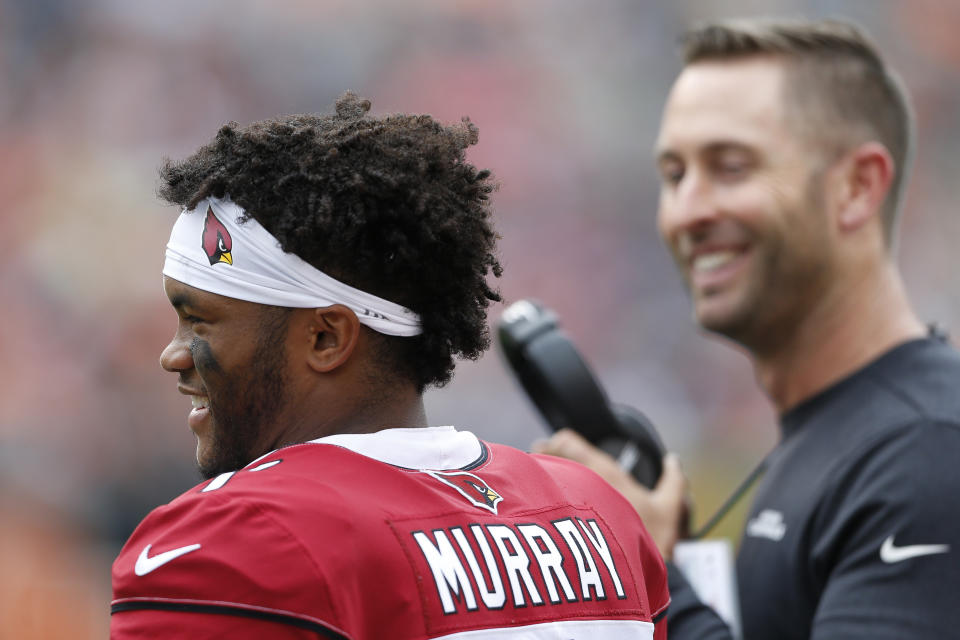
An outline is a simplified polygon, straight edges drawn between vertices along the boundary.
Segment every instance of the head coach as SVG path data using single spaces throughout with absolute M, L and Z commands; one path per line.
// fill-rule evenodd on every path
M 780 439 L 755 494 L 738 552 L 737 573 L 745 639 L 870 638 L 908 639 L 953 637 L 960 628 L 956 594 L 960 584 L 960 528 L 954 505 L 960 486 L 960 356 L 944 337 L 921 323 L 910 304 L 894 258 L 897 225 L 910 165 L 912 129 L 909 102 L 901 84 L 862 29 L 841 21 L 774 21 L 753 19 L 708 25 L 685 34 L 685 64 L 667 99 L 654 154 L 661 181 L 658 227 L 691 295 L 695 320 L 707 331 L 724 337 L 748 351 L 759 382 L 780 415 Z M 679 534 L 684 489 L 675 467 L 667 466 L 662 486 L 649 493 L 570 431 L 546 443 L 541 449 L 588 463 L 621 489 L 637 507 L 667 559 Z M 681 636 L 685 606 L 674 589 L 670 628 Z

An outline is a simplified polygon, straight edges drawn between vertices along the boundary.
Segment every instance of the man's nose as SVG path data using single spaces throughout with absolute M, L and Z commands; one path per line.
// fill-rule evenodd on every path
M 193 357 L 189 342 L 183 331 L 178 331 L 171 341 L 163 350 L 160 357 L 160 364 L 163 369 L 170 372 L 181 372 L 189 369 L 193 367 Z
M 703 172 L 698 170 L 690 170 L 674 188 L 661 193 L 660 210 L 659 216 L 661 229 L 665 236 L 669 237 L 680 231 L 700 228 L 716 220 L 718 216 L 718 208 L 713 184 Z

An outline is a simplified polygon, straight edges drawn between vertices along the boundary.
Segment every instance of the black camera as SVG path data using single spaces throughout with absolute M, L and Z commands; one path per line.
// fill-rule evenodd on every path
M 642 484 L 652 488 L 660 476 L 665 449 L 654 427 L 647 417 L 633 407 L 610 403 L 605 392 L 569 338 L 559 329 L 557 315 L 537 302 L 527 299 L 512 304 L 503 313 L 498 328 L 499 341 L 503 354 L 524 389 L 552 429 L 569 428 L 578 432 L 590 442 L 611 455 Z

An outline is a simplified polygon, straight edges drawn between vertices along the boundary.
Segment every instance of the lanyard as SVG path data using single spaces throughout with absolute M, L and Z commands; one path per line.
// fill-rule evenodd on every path
M 693 540 L 701 539 L 715 527 L 730 510 L 756 482 L 765 472 L 769 459 L 775 449 L 767 454 L 725 501 L 709 520 L 688 538 Z

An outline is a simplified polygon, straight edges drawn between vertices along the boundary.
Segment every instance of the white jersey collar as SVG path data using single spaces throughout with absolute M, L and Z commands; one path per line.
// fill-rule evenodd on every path
M 329 444 L 343 447 L 361 455 L 389 464 L 410 469 L 444 470 L 464 468 L 478 462 L 484 454 L 484 447 L 473 433 L 466 431 L 458 431 L 452 426 L 393 428 L 367 434 L 336 434 L 309 441 L 315 444 Z

